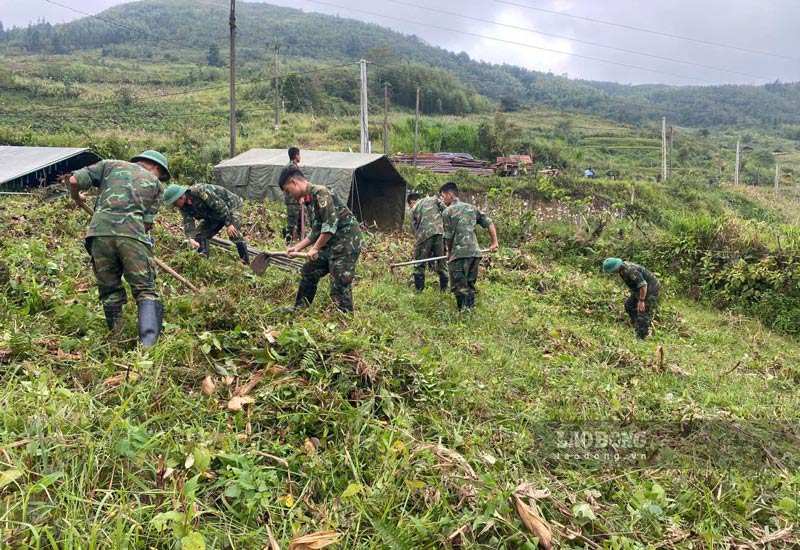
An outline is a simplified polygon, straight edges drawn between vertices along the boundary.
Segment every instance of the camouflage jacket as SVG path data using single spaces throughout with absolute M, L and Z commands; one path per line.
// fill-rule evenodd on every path
M 222 223 L 226 226 L 233 224 L 233 215 L 235 211 L 240 210 L 243 206 L 243 199 L 234 193 L 220 186 L 200 183 L 190 186 L 184 195 L 188 200 L 180 210 L 183 216 L 185 233 L 188 237 L 192 238 L 196 235 L 195 220 L 199 219 Z
M 488 229 L 492 223 L 491 219 L 474 206 L 456 200 L 442 212 L 442 216 L 444 240 L 453 242 L 449 260 L 481 256 L 475 231 L 475 226 L 479 225 Z
M 72 173 L 82 190 L 86 190 L 93 186 L 100 188 L 96 202 L 87 237 L 104 236 L 120 236 L 134 238 L 143 242 L 148 242 L 145 225 L 153 223 L 159 208 L 163 190 L 158 178 L 137 164 L 119 160 L 104 160 Z
M 429 196 L 421 199 L 416 202 L 411 212 L 411 227 L 417 243 L 420 243 L 434 236 L 443 234 L 442 212 L 445 208 L 443 202 L 437 197 Z
M 335 257 L 351 253 L 361 241 L 361 231 L 359 223 L 353 214 L 337 195 L 324 186 L 309 184 L 307 193 L 311 195 L 312 201 L 311 205 L 313 216 L 311 224 L 311 232 L 308 237 L 313 245 L 322 233 L 333 233 L 332 237 L 321 251 L 331 257 Z
M 660 281 L 647 269 L 635 263 L 625 261 L 622 264 L 619 274 L 623 281 L 633 293 L 638 293 L 641 287 L 647 285 L 648 287 L 648 295 L 655 295 L 659 293 L 660 289 Z

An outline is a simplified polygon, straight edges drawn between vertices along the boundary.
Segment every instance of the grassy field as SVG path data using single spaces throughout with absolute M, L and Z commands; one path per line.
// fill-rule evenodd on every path
M 293 299 L 298 276 L 271 270 L 259 279 L 220 249 L 206 262 L 183 246 L 175 213 L 165 212 L 156 234 L 157 254 L 205 290 L 193 295 L 162 274 L 158 281 L 167 309 L 165 334 L 149 353 L 135 347 L 135 312 L 128 306 L 125 344 L 109 345 L 82 239 L 87 217 L 61 200 L 50 204 L 5 197 L 1 204 L 0 249 L 12 275 L 0 295 L 0 362 L 4 411 L 0 436 L 3 546 L 13 548 L 266 548 L 272 535 L 281 549 L 297 536 L 333 530 L 339 548 L 533 548 L 537 542 L 508 498 L 534 503 L 559 546 L 581 548 L 795 547 L 798 515 L 798 341 L 748 319 L 681 296 L 669 282 L 652 339 L 639 342 L 624 319 L 622 283 L 596 271 L 601 250 L 578 259 L 543 253 L 544 232 L 567 231 L 563 226 L 536 226 L 539 237 L 502 250 L 482 268 L 476 312 L 457 314 L 452 297 L 430 288 L 415 296 L 406 272 L 392 279 L 386 265 L 412 253 L 408 236 L 370 233 L 359 269 L 355 316 L 337 314 L 324 290 L 310 311 L 289 319 L 279 311 Z M 279 205 L 249 205 L 246 218 L 253 244 L 279 246 L 274 232 L 282 225 Z M 257 380 L 242 411 L 229 411 L 229 399 L 250 380 Z
M 128 305 L 126 343 L 109 344 L 82 238 L 88 218 L 67 202 L 0 196 L 0 258 L 10 269 L 8 281 L 0 270 L 0 498 L 0 548 L 285 548 L 300 535 L 332 531 L 338 548 L 534 548 L 549 531 L 560 547 L 621 549 L 798 547 L 798 333 L 800 246 L 793 167 L 800 159 L 795 142 L 758 132 L 746 138 L 754 151 L 781 148 L 785 183 L 776 199 L 771 188 L 733 187 L 733 147 L 742 131 L 675 128 L 672 180 L 655 184 L 660 168 L 660 128 L 638 128 L 584 115 L 533 107 L 521 112 L 421 119 L 420 150 L 482 151 L 490 140 L 503 151 L 535 154 L 536 167 L 559 164 L 567 175 L 556 180 L 453 177 L 463 188 L 480 194 L 497 221 L 503 248 L 482 267 L 477 311 L 459 315 L 449 294 L 412 292 L 408 271 L 391 278 L 387 265 L 412 255 L 412 242 L 406 234 L 369 233 L 355 285 L 356 315 L 341 316 L 323 290 L 311 310 L 291 319 L 279 311 L 293 301 L 298 275 L 270 270 L 260 279 L 219 249 L 205 262 L 182 242 L 176 213 L 164 210 L 155 235 L 157 254 L 204 290 L 193 295 L 162 273 L 158 284 L 167 308 L 165 333 L 148 353 L 135 346 L 135 311 Z M 145 66 L 88 52 L 65 56 L 5 55 L 0 73 L 0 143 L 91 147 L 107 157 L 126 158 L 149 146 L 167 152 L 177 182 L 210 178 L 210 167 L 229 154 L 225 70 L 160 59 Z M 280 113 L 281 130 L 274 133 L 268 88 L 255 69 L 241 73 L 238 149 L 297 145 L 302 149 L 358 150 L 358 127 L 352 104 L 326 114 Z M 621 307 L 626 293 L 620 281 L 597 273 L 602 257 L 619 254 L 655 269 L 666 288 L 652 339 L 637 341 Z M 245 219 L 251 245 L 279 248 L 282 205 L 248 204 Z M 389 153 L 413 149 L 413 116 L 392 108 Z M 564 214 L 545 222 L 520 206 L 520 196 Z M 445 177 L 403 170 L 419 190 L 435 189 Z M 370 112 L 373 149 L 382 143 L 380 105 Z M 586 166 L 620 175 L 592 181 L 577 177 Z M 237 391 L 253 399 L 236 412 L 228 407 Z M 532 532 L 532 509 L 547 526 Z
M 0 74 L 0 143 L 25 145 L 91 146 L 105 156 L 116 157 L 133 154 L 146 147 L 155 147 L 178 159 L 173 171 L 179 179 L 210 179 L 210 166 L 229 156 L 226 70 L 158 57 L 144 62 L 106 57 L 99 51 L 76 52 L 69 56 L 33 55 L 11 50 L 5 53 Z M 597 174 L 652 182 L 661 174 L 660 128 L 623 125 L 602 118 L 531 106 L 520 112 L 475 114 L 467 116 L 421 117 L 420 150 L 427 153 L 441 150 L 462 151 L 493 161 L 495 153 L 533 153 L 537 169 L 554 164 L 575 175 L 590 165 Z M 341 101 L 327 111 L 313 115 L 310 105 L 297 112 L 280 111 L 280 131 L 274 132 L 271 81 L 260 65 L 249 63 L 240 68 L 238 92 L 238 152 L 255 147 L 287 147 L 289 143 L 308 149 L 359 150 L 357 107 Z M 674 128 L 672 162 L 673 174 L 708 181 L 733 181 L 735 141 L 739 138 L 755 152 L 783 151 L 774 159 L 782 164 L 783 183 L 793 183 L 800 156 L 796 142 L 755 130 Z M 389 154 L 413 151 L 413 113 L 391 106 L 389 144 Z M 743 154 L 745 181 L 773 182 L 774 164 L 760 169 L 750 153 Z M 382 150 L 382 98 L 372 97 L 370 135 L 374 150 Z M 302 72 L 326 67 L 312 60 L 292 60 L 291 70 Z M 481 134 L 480 126 L 485 124 L 488 133 Z

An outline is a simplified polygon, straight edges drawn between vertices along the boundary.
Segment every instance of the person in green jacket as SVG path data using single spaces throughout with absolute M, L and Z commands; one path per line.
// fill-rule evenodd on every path
M 442 212 L 443 234 L 447 251 L 451 288 L 455 296 L 458 309 L 466 308 L 471 309 L 475 306 L 476 284 L 481 255 L 475 230 L 476 224 L 488 230 L 492 240 L 489 249 L 492 253 L 499 249 L 495 225 L 491 219 L 474 206 L 459 201 L 459 191 L 456 183 L 448 182 L 441 187 L 440 192 L 446 209 Z
M 604 260 L 602 268 L 605 273 L 612 274 L 618 274 L 622 280 L 630 290 L 631 294 L 625 303 L 625 310 L 634 326 L 638 338 L 643 339 L 647 337 L 649 333 L 661 288 L 661 284 L 654 274 L 640 265 L 617 258 L 612 257 Z
M 352 285 L 363 239 L 363 235 L 358 221 L 349 209 L 338 196 L 326 187 L 311 184 L 296 165 L 289 165 L 280 173 L 279 184 L 280 188 L 295 198 L 310 197 L 313 214 L 310 234 L 297 244 L 287 250 L 287 256 L 311 246 L 307 261 L 302 268 L 301 277 L 293 311 L 310 305 L 315 297 L 319 280 L 328 273 L 331 277 L 331 297 L 341 312 L 353 312 Z
M 439 197 L 433 196 L 422 197 L 417 193 L 411 192 L 406 199 L 411 210 L 411 224 L 412 232 L 415 238 L 415 260 L 445 256 L 443 237 L 442 213 L 446 207 Z M 420 293 L 425 288 L 425 273 L 426 265 L 430 265 L 434 262 L 416 264 L 413 271 L 415 290 Z M 448 285 L 448 269 L 444 259 L 435 260 L 435 269 L 439 276 L 440 290 L 445 291 Z
M 85 241 L 85 246 L 90 255 L 108 328 L 116 340 L 123 332 L 123 307 L 127 302 L 127 294 L 122 282 L 123 275 L 128 283 L 137 305 L 139 337 L 142 346 L 151 347 L 156 343 L 160 334 L 163 320 L 163 306 L 155 286 L 156 276 L 152 240 L 148 235 L 158 211 L 162 195 L 161 181 L 170 179 L 167 158 L 157 151 L 148 150 L 132 158 L 130 162 L 118 160 L 104 160 L 74 172 L 69 179 L 71 198 L 81 206 L 87 198 L 80 192 L 95 186 L 99 191 Z
M 240 196 L 220 186 L 211 184 L 197 183 L 188 187 L 172 184 L 167 187 L 164 196 L 164 201 L 167 206 L 171 205 L 180 211 L 183 217 L 185 234 L 189 239 L 192 247 L 205 257 L 209 257 L 209 239 L 225 228 L 228 236 L 235 245 L 240 258 L 245 265 L 249 265 L 249 257 L 246 243 L 241 233 L 243 200 Z M 194 222 L 202 220 L 198 228 Z

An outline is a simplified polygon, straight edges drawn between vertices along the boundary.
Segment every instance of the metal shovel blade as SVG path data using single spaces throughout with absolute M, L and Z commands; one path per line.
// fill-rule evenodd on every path
M 261 252 L 255 256 L 255 258 L 251 261 L 250 266 L 253 272 L 258 276 L 262 276 L 269 266 L 270 264 L 270 255 L 264 252 Z

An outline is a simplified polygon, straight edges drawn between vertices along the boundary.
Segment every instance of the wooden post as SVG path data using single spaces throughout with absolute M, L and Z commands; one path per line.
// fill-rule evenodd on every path
M 670 126 L 669 133 L 669 146 L 668 169 L 668 176 L 671 177 L 672 173 L 672 164 L 673 142 L 673 128 L 674 127 Z
M 274 115 L 274 131 L 279 131 L 279 107 L 280 103 L 279 80 L 279 43 L 276 42 L 274 48 L 275 58 L 274 67 L 275 75 L 274 92 L 275 96 Z
M 420 87 L 416 87 L 416 101 L 415 122 L 414 145 L 414 154 L 413 156 L 414 166 L 415 170 L 417 167 L 418 145 L 419 114 Z
M 235 6 L 235 0 L 231 0 L 230 7 L 230 15 L 229 19 L 230 35 L 230 88 L 229 92 L 230 98 L 230 157 L 233 158 L 236 154 L 236 100 L 235 77 L 235 37 L 236 29 Z
M 384 112 L 383 135 L 383 149 L 384 155 L 388 155 L 388 94 L 388 83 L 384 83 Z
M 666 118 L 662 116 L 662 159 L 661 180 L 664 181 L 667 179 L 667 172 L 666 149 Z
M 740 172 L 739 174 L 740 158 L 740 142 L 741 141 L 737 140 L 736 148 L 735 171 L 735 179 L 734 184 L 738 186 L 739 184 L 739 180 Z

